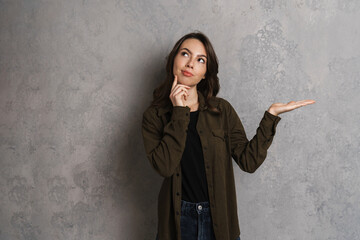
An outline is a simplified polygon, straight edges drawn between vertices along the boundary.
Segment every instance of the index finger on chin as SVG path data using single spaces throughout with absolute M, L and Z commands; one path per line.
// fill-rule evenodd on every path
M 177 82 L 177 75 L 175 75 L 174 80 L 172 85 L 172 89 L 176 86 Z

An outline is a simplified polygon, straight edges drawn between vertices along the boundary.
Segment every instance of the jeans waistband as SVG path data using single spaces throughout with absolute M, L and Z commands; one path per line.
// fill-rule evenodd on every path
M 200 202 L 196 203 L 188 202 L 184 200 L 181 200 L 181 209 L 182 215 L 191 216 L 197 216 L 198 214 L 202 214 L 206 215 L 210 214 L 210 206 L 209 202 Z

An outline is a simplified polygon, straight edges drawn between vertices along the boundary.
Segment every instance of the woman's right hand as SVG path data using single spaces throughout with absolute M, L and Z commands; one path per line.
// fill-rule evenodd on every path
M 174 107 L 175 106 L 185 106 L 183 99 L 186 100 L 186 99 L 189 94 L 188 93 L 188 89 L 191 87 L 182 84 L 178 84 L 177 81 L 177 77 L 176 74 L 172 85 L 171 92 L 169 97 Z

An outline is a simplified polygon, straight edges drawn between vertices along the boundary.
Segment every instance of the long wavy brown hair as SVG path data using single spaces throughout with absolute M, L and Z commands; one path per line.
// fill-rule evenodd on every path
M 209 103 L 210 98 L 217 95 L 220 88 L 218 76 L 218 60 L 213 47 L 211 43 L 206 35 L 199 31 L 194 31 L 196 32 L 189 33 L 185 35 L 176 42 L 172 50 L 166 58 L 167 62 L 166 67 L 166 77 L 164 81 L 153 92 L 153 100 L 150 106 L 158 106 L 163 107 L 168 106 L 172 106 L 172 103 L 169 97 L 171 90 L 172 85 L 174 80 L 173 69 L 174 60 L 177 54 L 182 43 L 187 39 L 192 38 L 197 39 L 202 42 L 205 48 L 207 55 L 207 70 L 205 76 L 197 85 L 197 90 L 201 92 L 205 98 L 205 104 L 210 110 L 214 112 L 219 113 L 219 109 L 216 108 Z

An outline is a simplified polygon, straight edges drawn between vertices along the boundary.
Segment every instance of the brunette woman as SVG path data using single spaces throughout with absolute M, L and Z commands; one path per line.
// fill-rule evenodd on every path
M 233 240 L 240 239 L 240 232 L 237 213 L 237 205 L 232 158 L 243 171 L 253 173 L 264 161 L 275 134 L 276 127 L 281 118 L 277 115 L 316 102 L 312 100 L 293 101 L 286 103 L 274 103 L 265 111 L 255 135 L 249 142 L 240 119 L 231 104 L 223 98 L 216 97 L 219 91 L 218 66 L 217 56 L 208 38 L 202 32 L 194 32 L 186 35 L 177 41 L 167 58 L 165 81 L 153 91 L 153 101 L 143 114 L 142 131 L 145 149 L 147 157 L 155 171 L 164 177 L 158 198 L 158 216 L 157 239 L 164 240 L 181 240 L 204 239 Z

